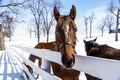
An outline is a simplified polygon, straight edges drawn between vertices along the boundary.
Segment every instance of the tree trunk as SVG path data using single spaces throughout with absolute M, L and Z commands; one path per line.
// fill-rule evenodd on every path
M 8 27 L 8 31 L 9 35 L 8 33 L 9 37 L 9 41 L 11 41 L 11 35 L 12 37 L 11 31 L 11 27 L 9 22 Z
M 87 37 L 87 33 L 88 35 L 87 30 L 87 25 L 86 28 L 86 39 Z
M 34 31 L 35 35 L 35 39 L 36 37 L 36 31 Z
M 4 37 L 4 32 L 2 30 L 2 24 L 0 24 L 0 51 L 3 50 L 5 50 L 5 47 L 4 42 L 5 44 Z
M 30 29 L 30 38 L 32 38 L 32 31 Z
M 109 28 L 109 35 L 111 32 L 111 25 Z
M 92 34 L 92 22 L 90 22 L 90 39 L 92 36 L 91 37 Z
M 116 41 L 118 41 L 118 31 L 119 21 L 119 17 L 120 9 L 118 9 L 117 14 L 116 27 L 115 40 Z
M 49 40 L 49 31 L 47 31 L 47 43 Z
M 37 25 L 37 34 L 38 44 L 40 41 L 40 32 L 39 25 Z
M 4 41 L 4 33 L 0 32 L 0 51 L 3 50 L 5 50 Z
M 103 36 L 104 30 L 102 30 L 102 32 L 101 36 Z

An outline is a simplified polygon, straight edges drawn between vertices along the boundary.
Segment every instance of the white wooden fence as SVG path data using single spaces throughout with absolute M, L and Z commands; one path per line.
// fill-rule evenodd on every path
M 108 59 L 98 58 L 94 57 L 86 56 L 75 55 L 75 66 L 74 64 L 73 69 L 77 69 L 76 70 L 84 72 L 94 76 L 100 78 L 104 80 L 120 80 L 120 61 L 116 60 L 112 60 Z M 45 71 L 44 69 L 40 68 L 39 68 L 32 63 L 32 62 L 27 59 L 23 57 L 25 51 L 26 52 L 42 58 L 48 61 L 52 61 L 57 63 L 61 65 L 62 65 L 61 60 L 61 56 L 59 52 L 50 51 L 50 50 L 39 49 L 35 49 L 26 47 L 17 46 L 13 46 L 9 49 L 11 50 L 15 52 L 15 53 L 19 55 L 20 56 L 16 56 L 19 57 L 19 61 L 21 61 L 21 63 L 25 63 L 30 65 L 31 66 L 35 69 L 36 73 L 40 74 L 44 80 L 59 80 L 59 78 L 58 78 L 54 75 Z M 32 80 L 36 79 L 32 76 L 31 75 L 25 67 L 24 65 L 24 71 L 25 71 L 30 75 L 32 79 L 30 80 Z M 16 48 L 22 49 L 21 50 L 20 52 L 18 49 L 16 50 Z M 23 55 L 20 54 L 22 53 Z

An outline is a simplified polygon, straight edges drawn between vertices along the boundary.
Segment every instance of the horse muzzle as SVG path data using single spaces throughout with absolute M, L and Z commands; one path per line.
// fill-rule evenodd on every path
M 73 54 L 72 57 L 70 59 L 66 59 L 68 58 L 64 55 L 62 55 L 62 64 L 63 64 L 65 68 L 72 68 L 75 62 L 75 56 Z

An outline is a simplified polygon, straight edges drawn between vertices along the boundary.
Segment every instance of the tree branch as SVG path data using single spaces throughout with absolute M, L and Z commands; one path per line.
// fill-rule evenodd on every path
M 25 1 L 17 3 L 11 3 L 3 5 L 0 5 L 0 7 L 5 7 L 16 6 L 21 5 L 28 1 L 31 1 L 29 0 L 25 0 Z
M 17 14 L 19 13 L 15 12 L 12 8 L 11 9 L 9 5 L 8 7 L 13 13 Z

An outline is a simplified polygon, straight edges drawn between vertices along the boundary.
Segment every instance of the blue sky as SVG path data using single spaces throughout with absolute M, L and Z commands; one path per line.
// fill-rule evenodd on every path
M 100 20 L 101 19 L 107 15 L 105 14 L 108 14 L 109 13 L 107 9 L 108 5 L 109 4 L 111 0 L 61 0 L 62 4 L 63 4 L 63 8 L 60 9 L 60 13 L 64 15 L 70 14 L 69 13 L 70 10 L 73 4 L 74 6 L 75 4 L 77 12 L 76 15 L 76 24 L 80 33 L 81 34 L 85 34 L 85 33 L 84 18 L 83 20 L 84 16 L 88 16 L 92 14 L 93 12 L 95 14 L 96 20 L 94 22 L 93 26 L 93 30 L 94 32 L 98 32 L 100 31 L 96 28 L 99 26 Z
M 85 33 L 84 18 L 83 20 L 84 16 L 88 16 L 91 15 L 92 11 L 94 13 L 96 18 L 97 18 L 94 22 L 93 27 L 93 31 L 98 32 L 100 31 L 96 28 L 99 26 L 100 20 L 101 18 L 105 17 L 108 12 L 107 10 L 108 4 L 109 4 L 111 0 L 61 0 L 61 2 L 63 5 L 64 6 L 60 9 L 59 13 L 60 11 L 61 15 L 68 15 L 70 10 L 73 4 L 74 5 L 76 6 L 77 14 L 76 12 L 76 17 L 75 21 L 77 26 L 80 33 L 81 34 L 85 34 Z M 50 2 L 50 0 L 47 1 Z M 114 0 L 116 1 L 118 0 Z
M 101 7 L 107 7 L 109 2 L 112 0 L 68 0 L 70 1 L 66 0 L 61 0 L 61 2 L 62 2 L 64 6 L 62 10 L 64 13 L 68 13 L 72 5 L 75 5 L 77 10 L 77 15 L 82 16 L 84 16 L 86 13 L 87 12 L 96 8 Z

